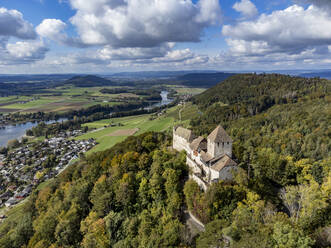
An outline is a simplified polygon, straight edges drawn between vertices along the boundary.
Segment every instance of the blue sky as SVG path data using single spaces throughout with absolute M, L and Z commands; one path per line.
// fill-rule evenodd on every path
M 231 1 L 205 0 L 93 0 L 0 0 L 0 73 L 107 73 L 121 71 L 208 69 L 232 71 L 243 70 L 310 69 L 321 69 L 330 68 L 331 60 L 331 0 L 280 0 L 276 1 L 246 0 Z

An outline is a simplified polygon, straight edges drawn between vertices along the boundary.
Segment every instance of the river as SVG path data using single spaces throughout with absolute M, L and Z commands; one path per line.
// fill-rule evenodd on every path
M 152 104 L 148 107 L 144 108 L 145 110 L 149 110 L 154 108 L 164 106 L 169 104 L 173 102 L 173 99 L 169 99 L 168 96 L 169 92 L 167 91 L 161 91 L 160 95 L 161 95 L 162 100 L 159 102 Z
M 9 140 L 18 139 L 22 138 L 25 134 L 28 129 L 30 129 L 39 124 L 36 122 L 28 122 L 24 124 L 10 125 L 8 125 L 3 128 L 0 129 L 0 147 L 5 146 L 6 146 Z M 56 122 L 56 121 L 53 120 L 54 121 L 48 121 L 44 123 L 50 124 Z M 60 122 L 65 120 L 67 119 L 59 119 L 57 122 Z
M 18 139 L 22 138 L 25 134 L 28 129 L 30 129 L 38 124 L 37 122 L 28 122 L 24 124 L 11 125 L 7 125 L 4 129 L 0 129 L 0 147 L 5 146 L 6 146 L 9 140 Z M 161 95 L 162 99 L 160 102 L 153 104 L 149 107 L 145 108 L 146 109 L 152 109 L 152 108 L 164 106 L 170 104 L 173 100 L 174 99 L 169 99 L 168 96 L 169 92 L 167 91 L 162 91 L 160 95 Z M 47 124 L 51 124 L 57 121 L 48 121 Z M 59 119 L 58 122 L 62 122 L 60 121 L 65 120 L 67 119 Z
M 173 99 L 169 99 L 168 96 L 169 92 L 167 91 L 162 91 L 160 95 L 161 95 L 162 99 L 161 102 L 158 103 L 153 106 L 157 107 L 164 106 L 169 104 L 173 102 Z

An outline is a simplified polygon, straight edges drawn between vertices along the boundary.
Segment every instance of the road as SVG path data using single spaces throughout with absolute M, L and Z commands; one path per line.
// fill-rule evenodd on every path
M 191 214 L 190 213 L 189 211 L 185 210 L 184 212 L 185 224 L 189 232 L 189 238 L 190 242 L 200 233 L 205 231 L 205 226 Z

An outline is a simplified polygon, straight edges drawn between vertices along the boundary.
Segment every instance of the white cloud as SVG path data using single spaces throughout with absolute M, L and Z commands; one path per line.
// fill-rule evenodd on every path
M 200 10 L 199 14 L 197 15 L 196 20 L 199 23 L 209 23 L 213 25 L 221 24 L 220 23 L 221 19 L 221 11 L 219 3 L 219 0 L 200 0 L 198 3 L 198 7 Z
M 40 60 L 44 59 L 45 55 L 48 50 L 45 46 L 41 41 L 33 42 L 23 41 L 19 41 L 15 43 L 2 44 L 0 47 L 0 57 L 2 58 L 0 64 L 25 64 L 34 62 Z
M 151 59 L 164 56 L 173 48 L 174 44 L 172 43 L 166 43 L 157 47 L 145 48 L 139 48 L 141 47 L 133 48 L 119 48 L 115 49 L 109 46 L 105 46 L 104 48 L 98 50 L 97 53 L 99 57 L 105 60 L 126 60 L 147 59 Z
M 65 40 L 67 37 L 65 33 L 63 33 L 64 29 L 66 28 L 66 24 L 62 21 L 57 19 L 44 19 L 41 24 L 39 24 L 36 28 L 37 33 L 42 37 L 48 38 L 54 40 Z
M 278 52 L 282 52 L 292 54 L 298 54 L 307 49 L 319 46 L 331 45 L 331 16 L 325 11 L 312 5 L 305 9 L 297 5 L 293 5 L 284 10 L 276 11 L 268 15 L 263 14 L 255 21 L 243 21 L 234 26 L 228 25 L 224 25 L 222 32 L 224 36 L 228 37 L 227 42 L 231 50 L 243 54 L 253 55 L 257 53 L 263 55 L 267 53 Z
M 241 54 L 243 55 L 247 54 L 254 55 L 264 54 L 268 53 L 273 52 L 273 50 L 268 44 L 266 41 L 249 41 L 234 39 L 226 39 L 226 41 L 230 48 L 230 52 L 237 54 Z
M 14 37 L 22 39 L 34 39 L 36 38 L 36 34 L 32 25 L 23 19 L 23 17 L 22 13 L 16 10 L 9 10 L 5 8 L 0 8 L 0 36 Z
M 23 19 L 22 13 L 16 10 L 9 10 L 5 8 L 0 8 L 0 65 L 15 65 L 32 63 L 36 61 L 44 59 L 45 55 L 48 50 L 45 46 L 42 41 L 27 41 L 25 40 L 35 39 L 37 38 L 37 34 L 34 29 L 33 25 Z M 13 37 L 17 40 L 20 40 L 13 43 L 9 43 L 11 37 Z
M 234 9 L 239 12 L 245 17 L 250 18 L 255 17 L 258 13 L 258 11 L 255 5 L 249 0 L 241 0 L 240 2 L 236 2 L 233 6 L 233 10 Z
M 329 0 L 294 0 L 295 3 L 300 4 L 312 4 L 325 10 L 331 11 L 331 1 Z
M 170 50 L 163 54 L 163 56 L 155 56 L 152 58 L 147 58 L 131 59 L 131 57 L 127 57 L 126 61 L 131 63 L 132 64 L 166 64 L 180 62 L 184 62 L 195 57 L 196 55 L 189 49 L 182 49 L 180 50 Z
M 154 63 L 167 62 L 181 62 L 189 60 L 194 58 L 195 56 L 195 55 L 191 50 L 187 48 L 187 49 L 178 50 L 168 51 L 166 55 L 165 53 L 165 56 L 160 58 L 154 58 L 153 61 Z
M 107 66 L 112 65 L 112 67 L 126 67 L 130 66 L 134 67 L 148 64 L 148 67 L 162 67 L 167 68 L 177 66 L 187 66 L 207 63 L 208 59 L 208 56 L 197 55 L 189 49 L 178 49 L 172 50 L 174 44 L 170 43 L 171 44 L 166 44 L 160 47 L 150 48 L 126 48 L 114 49 L 108 46 L 100 49 L 83 53 L 73 53 L 66 56 L 57 57 L 51 61 L 48 61 L 49 64 L 60 65 L 64 65 L 68 64 L 73 65 L 82 65 L 87 64 L 92 65 Z
M 200 0 L 196 5 L 190 0 L 99 0 L 92 1 L 77 0 L 70 0 L 71 6 L 78 11 L 71 19 L 72 24 L 76 26 L 80 37 L 83 43 L 89 45 L 108 45 L 114 47 L 150 47 L 157 46 L 165 42 L 174 42 L 199 41 L 203 29 L 210 25 L 218 23 L 221 17 L 219 4 L 218 0 Z
M 79 47 L 85 47 L 85 45 L 81 43 L 79 39 L 70 37 L 65 33 L 65 29 L 68 25 L 61 20 L 57 19 L 44 19 L 36 28 L 37 34 L 44 38 L 45 38 L 58 42 L 58 43 L 70 46 Z

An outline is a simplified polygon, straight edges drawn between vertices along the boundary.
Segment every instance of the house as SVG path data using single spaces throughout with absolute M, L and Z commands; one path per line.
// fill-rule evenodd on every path
M 8 191 L 0 195 L 0 204 L 4 203 L 6 201 L 12 196 L 13 196 L 13 193 L 10 191 Z
M 5 202 L 5 206 L 8 207 L 10 207 L 18 203 L 20 201 L 14 197 L 11 197 L 10 199 Z
M 230 136 L 225 131 L 222 126 L 218 126 L 207 138 L 201 137 L 203 136 L 196 137 L 191 130 L 181 127 L 175 127 L 173 130 L 173 148 L 178 151 L 186 151 L 186 164 L 190 167 L 192 174 L 189 176 L 196 181 L 203 190 L 206 190 L 211 184 L 220 180 L 225 181 L 229 181 L 233 180 L 233 174 L 238 168 L 237 163 L 232 158 L 232 146 L 233 142 Z

